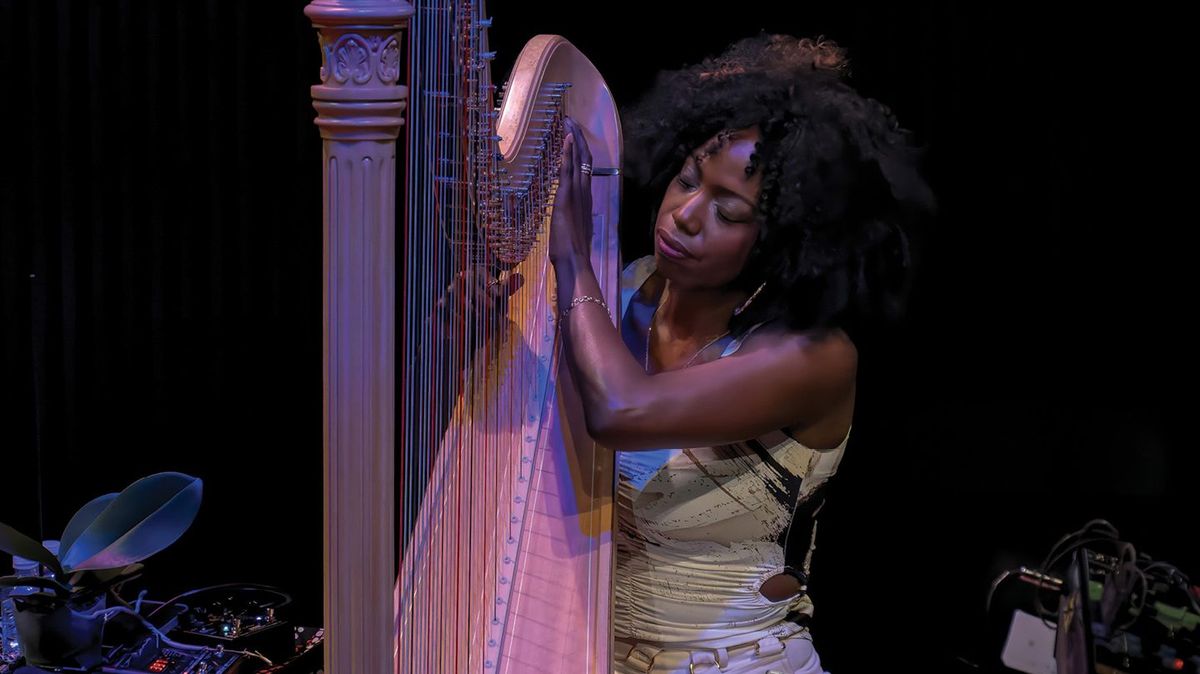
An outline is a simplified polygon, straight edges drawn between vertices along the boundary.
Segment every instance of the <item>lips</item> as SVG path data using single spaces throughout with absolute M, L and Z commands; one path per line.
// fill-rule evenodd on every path
M 681 259 L 694 258 L 694 255 L 680 242 L 662 230 L 657 230 L 658 246 L 659 251 L 669 257 L 676 259 Z

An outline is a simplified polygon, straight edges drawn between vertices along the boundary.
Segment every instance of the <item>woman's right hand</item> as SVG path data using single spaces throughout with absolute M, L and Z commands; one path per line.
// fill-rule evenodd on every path
M 505 311 L 508 298 L 523 286 L 525 278 L 519 273 L 503 273 L 497 278 L 492 278 L 483 266 L 475 266 L 456 274 L 436 304 L 435 315 L 441 318 L 443 336 L 453 334 L 454 327 L 478 323 L 482 318 L 494 316 Z

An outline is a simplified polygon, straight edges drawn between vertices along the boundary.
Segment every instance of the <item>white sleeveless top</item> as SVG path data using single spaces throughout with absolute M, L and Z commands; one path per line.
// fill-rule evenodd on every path
M 779 430 L 749 441 L 723 446 L 618 452 L 618 469 L 614 628 L 615 636 L 680 647 L 724 648 L 772 636 L 784 638 L 804 629 L 795 620 L 814 609 L 807 594 L 773 603 L 758 591 L 765 580 L 784 571 L 786 542 L 794 514 L 836 472 L 849 436 L 834 449 L 814 451 Z M 631 263 L 622 276 L 622 327 L 631 348 L 644 349 L 630 329 L 631 301 L 654 270 L 653 256 Z M 729 340 L 720 357 L 734 354 L 753 329 L 740 339 Z

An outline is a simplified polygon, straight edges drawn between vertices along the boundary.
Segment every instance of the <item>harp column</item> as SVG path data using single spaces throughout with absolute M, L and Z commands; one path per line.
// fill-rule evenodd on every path
M 313 0 L 304 11 L 318 31 L 322 58 L 319 83 L 310 89 L 323 143 L 324 319 L 324 610 L 326 634 L 325 671 L 340 674 L 379 674 L 393 670 L 394 582 L 394 469 L 395 219 L 396 141 L 402 126 L 408 91 L 401 83 L 402 32 L 414 8 L 401 0 Z

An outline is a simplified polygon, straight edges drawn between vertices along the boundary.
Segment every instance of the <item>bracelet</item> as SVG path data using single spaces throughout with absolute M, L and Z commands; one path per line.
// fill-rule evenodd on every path
M 575 297 L 568 306 L 560 311 L 560 322 L 565 321 L 571 310 L 580 305 L 589 302 L 597 304 L 605 309 L 611 320 L 612 316 L 611 311 L 606 303 L 602 299 L 585 295 Z

